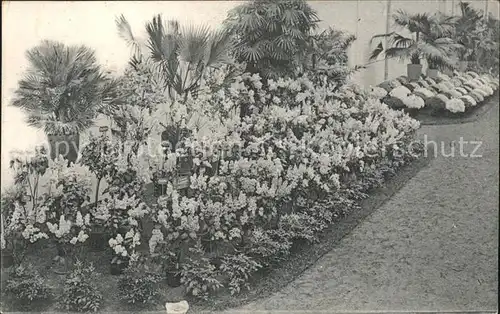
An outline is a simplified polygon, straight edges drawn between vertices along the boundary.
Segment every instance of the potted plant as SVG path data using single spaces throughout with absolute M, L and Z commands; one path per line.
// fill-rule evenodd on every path
M 479 11 L 471 7 L 469 3 L 465 2 L 460 2 L 459 5 L 461 14 L 456 24 L 453 36 L 454 40 L 462 46 L 457 49 L 459 56 L 459 69 L 462 73 L 466 71 L 470 62 L 475 60 L 475 52 L 476 48 L 480 43 L 480 39 L 476 31 L 478 22 L 482 20 L 483 16 Z
M 377 38 L 388 38 L 388 47 L 384 47 L 381 41 L 373 51 L 370 56 L 370 60 L 377 59 L 383 52 L 386 58 L 397 58 L 401 60 L 408 60 L 411 62 L 407 66 L 408 77 L 410 81 L 415 81 L 419 79 L 422 72 L 421 59 L 431 59 L 435 62 L 444 63 L 449 63 L 449 53 L 455 46 L 454 41 L 449 37 L 456 22 L 454 18 L 445 16 L 441 14 L 430 15 L 426 13 L 409 15 L 405 10 L 400 10 L 393 16 L 393 20 L 397 28 L 411 32 L 409 36 L 405 36 L 395 31 L 385 34 L 376 35 L 372 37 L 371 42 Z
M 104 76 L 97 62 L 94 51 L 84 46 L 66 46 L 62 43 L 46 40 L 26 52 L 29 64 L 26 76 L 19 81 L 19 86 L 15 93 L 12 105 L 19 108 L 27 113 L 27 123 L 31 126 L 44 130 L 48 137 L 51 151 L 49 156 L 53 159 L 62 154 L 68 161 L 73 162 L 77 160 L 79 145 L 79 133 L 93 125 L 94 119 L 98 113 L 109 113 L 109 109 L 116 103 L 115 90 L 115 82 Z
M 111 275 L 119 275 L 123 274 L 123 273 L 128 266 L 128 258 L 126 258 L 119 256 L 114 256 L 111 261 L 110 267 L 110 271 Z

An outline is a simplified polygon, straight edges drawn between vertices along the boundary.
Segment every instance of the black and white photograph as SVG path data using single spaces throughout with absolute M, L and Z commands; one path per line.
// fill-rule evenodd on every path
M 2 1 L 1 130 L 1 251 L 0 313 L 141 313 L 175 314 L 498 313 L 499 193 L 499 110 L 500 0 L 247 0 L 243 1 Z

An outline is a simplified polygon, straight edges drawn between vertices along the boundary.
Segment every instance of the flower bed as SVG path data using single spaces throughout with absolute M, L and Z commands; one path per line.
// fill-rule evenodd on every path
M 248 280 L 256 272 L 270 267 L 288 256 L 294 243 L 298 241 L 314 242 L 333 219 L 352 210 L 369 189 L 383 183 L 385 176 L 420 156 L 421 145 L 412 145 L 419 123 L 403 112 L 390 109 L 378 99 L 386 95 L 381 89 L 363 90 L 355 85 L 339 87 L 331 83 L 321 83 L 308 78 L 269 80 L 265 87 L 258 76 L 243 74 L 223 93 L 214 94 L 210 89 L 177 105 L 193 108 L 197 102 L 211 102 L 248 101 L 254 112 L 242 120 L 227 118 L 209 138 L 205 136 L 194 126 L 182 126 L 191 130 L 179 140 L 176 150 L 166 156 L 166 191 L 154 203 L 145 202 L 144 186 L 153 176 L 149 161 L 137 158 L 132 147 L 121 148 L 103 138 L 94 138 L 83 148 L 82 157 L 76 165 L 68 166 L 63 159 L 52 162 L 41 152 L 34 157 L 17 158 L 20 190 L 26 195 L 27 180 L 33 176 L 47 183 L 34 204 L 24 202 L 17 196 L 12 199 L 12 210 L 4 213 L 7 218 L 2 234 L 3 244 L 17 239 L 31 245 L 35 243 L 52 243 L 70 256 L 76 251 L 88 249 L 86 245 L 93 230 L 105 230 L 111 257 L 110 270 L 118 274 L 141 258 L 161 268 L 161 275 L 177 274 L 188 295 L 201 299 L 224 287 L 235 293 L 248 287 Z M 181 157 L 192 160 L 188 186 L 179 187 L 174 171 Z M 401 99 L 407 108 L 423 107 L 423 99 L 410 93 L 403 85 L 391 94 Z M 107 181 L 106 197 L 94 201 L 89 197 L 91 178 Z M 127 300 L 147 297 L 126 295 Z

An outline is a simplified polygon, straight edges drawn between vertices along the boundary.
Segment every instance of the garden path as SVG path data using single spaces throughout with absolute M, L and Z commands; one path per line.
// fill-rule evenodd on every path
M 494 106 L 480 121 L 465 124 L 436 126 L 423 126 L 419 131 L 419 137 L 437 142 L 438 155 L 427 168 L 423 169 L 386 203 L 378 209 L 340 242 L 338 246 L 281 291 L 267 298 L 223 313 L 323 313 L 361 311 L 484 311 L 497 309 L 498 275 L 498 199 L 499 117 L 498 106 Z M 483 157 L 461 157 L 458 143 L 461 137 L 466 141 L 481 141 L 483 145 L 474 153 Z M 441 153 L 441 143 L 447 155 L 455 145 L 455 157 L 444 157 Z M 471 154 L 476 144 L 464 145 L 464 153 Z

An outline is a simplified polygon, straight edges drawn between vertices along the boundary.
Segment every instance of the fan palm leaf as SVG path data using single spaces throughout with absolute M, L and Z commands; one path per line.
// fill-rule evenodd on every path
M 26 55 L 30 65 L 25 75 L 19 82 L 18 88 L 15 92 L 12 104 L 28 114 L 27 123 L 52 134 L 60 132 L 80 132 L 92 125 L 91 121 L 100 112 L 105 112 L 113 106 L 118 106 L 121 102 L 116 98 L 115 83 L 103 75 L 92 50 L 84 46 L 66 46 L 62 43 L 51 41 L 42 41 L 39 45 L 27 51 Z

